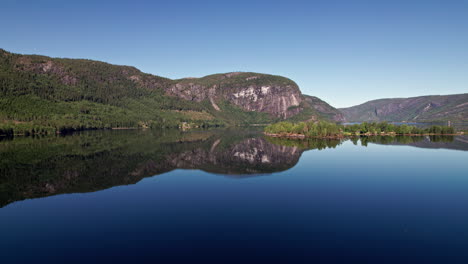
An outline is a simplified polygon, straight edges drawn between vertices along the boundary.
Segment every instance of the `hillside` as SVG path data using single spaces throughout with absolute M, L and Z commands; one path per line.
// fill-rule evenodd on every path
M 314 96 L 304 95 L 305 100 L 311 107 L 317 111 L 319 116 L 323 119 L 339 122 L 343 122 L 345 120 L 343 114 L 337 109 L 333 107 L 324 101 Z
M 468 93 L 463 94 L 445 95 L 422 96 L 418 97 L 404 98 L 384 99 L 370 101 L 363 104 L 347 108 L 343 108 L 339 109 L 343 114 L 347 122 L 382 121 L 416 121 L 420 122 L 437 121 L 468 121 Z
M 258 73 L 238 72 L 211 75 L 200 78 L 188 78 L 175 80 L 144 73 L 134 67 L 114 65 L 94 60 L 53 58 L 36 55 L 23 55 L 11 53 L 0 49 L 0 134 L 10 130 L 29 132 L 58 131 L 101 128 L 136 127 L 176 127 L 185 122 L 195 126 L 211 126 L 239 124 L 268 123 L 283 119 L 317 119 L 326 118 L 331 114 L 320 111 L 321 107 L 314 107 L 314 103 L 302 95 L 296 83 L 284 77 Z

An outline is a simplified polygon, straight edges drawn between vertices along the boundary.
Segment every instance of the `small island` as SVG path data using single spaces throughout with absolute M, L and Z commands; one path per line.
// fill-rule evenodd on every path
M 426 128 L 422 128 L 406 124 L 398 125 L 386 122 L 372 123 L 365 122 L 358 124 L 346 125 L 323 121 L 312 121 L 308 122 L 300 122 L 296 123 L 286 122 L 280 122 L 268 125 L 264 130 L 264 134 L 268 136 L 274 137 L 295 138 L 299 139 L 310 138 L 342 138 L 356 136 L 386 136 L 407 135 L 411 136 L 432 135 L 454 135 L 463 134 L 463 132 L 459 132 L 457 133 L 453 127 L 436 125 Z

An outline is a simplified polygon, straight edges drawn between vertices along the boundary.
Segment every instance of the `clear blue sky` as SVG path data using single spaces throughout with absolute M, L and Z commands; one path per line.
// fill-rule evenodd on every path
M 304 93 L 317 96 L 337 107 L 351 106 L 368 100 L 386 97 L 405 97 L 432 94 L 468 93 L 468 1 L 443 0 L 405 1 L 394 0 L 378 1 L 329 0 L 325 1 L 220 1 L 126 1 L 2 0 L 0 4 L 0 47 L 12 52 L 63 57 L 96 59 L 116 64 L 133 65 L 145 72 L 170 78 L 195 77 L 216 73 L 235 71 L 253 71 L 287 76 L 297 82 Z

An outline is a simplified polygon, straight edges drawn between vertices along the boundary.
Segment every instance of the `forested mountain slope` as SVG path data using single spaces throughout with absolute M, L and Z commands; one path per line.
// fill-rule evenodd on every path
M 23 55 L 11 53 L 0 49 L 0 126 L 27 130 L 32 127 L 41 130 L 46 129 L 55 130 L 121 127 L 174 127 L 186 122 L 194 126 L 208 126 L 215 125 L 265 123 L 291 118 L 308 120 L 326 118 L 329 114 L 323 114 L 302 95 L 296 83 L 284 77 L 257 73 L 239 72 L 211 75 L 200 78 L 188 78 L 175 80 L 144 73 L 133 67 L 114 65 L 102 62 L 83 59 L 65 59 L 34 55 Z

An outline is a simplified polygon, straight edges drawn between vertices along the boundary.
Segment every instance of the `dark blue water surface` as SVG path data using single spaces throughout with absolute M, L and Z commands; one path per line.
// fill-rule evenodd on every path
M 199 263 L 468 263 L 468 137 L 443 139 L 364 139 L 360 140 L 297 142 L 290 140 L 267 139 L 257 132 L 215 131 L 188 132 L 119 131 L 115 132 L 92 132 L 57 138 L 18 138 L 0 141 L 1 162 L 0 254 L 2 263 L 28 262 L 33 263 L 106 262 Z

